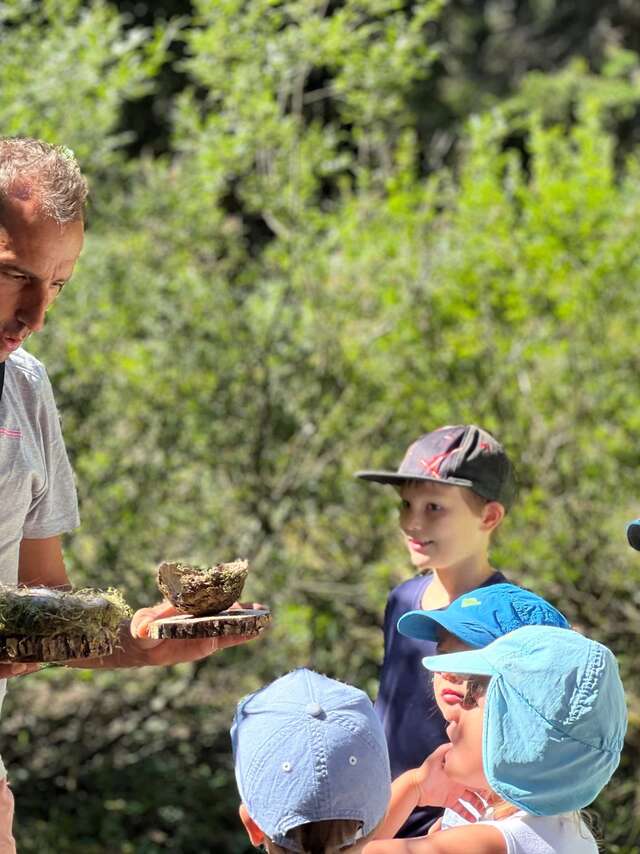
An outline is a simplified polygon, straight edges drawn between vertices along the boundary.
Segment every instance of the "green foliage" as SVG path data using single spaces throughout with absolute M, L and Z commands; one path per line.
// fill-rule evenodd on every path
M 109 3 L 94 1 L 89 9 L 79 0 L 9 0 L 0 7 L 0 38 L 3 48 L 3 58 L 0 64 L 0 90 L 3 94 L 0 106 L 0 126 L 4 135 L 32 135 L 55 141 L 62 140 L 74 149 L 88 173 L 103 170 L 113 162 L 115 150 L 128 140 L 127 134 L 116 130 L 123 99 L 137 98 L 143 95 L 164 59 L 171 30 L 151 32 L 138 28 L 125 30 L 123 20 Z
M 623 543 L 623 522 L 637 514 L 636 446 L 640 409 L 633 395 L 637 377 L 639 168 L 637 151 L 623 158 L 609 122 L 616 109 L 634 107 L 634 58 L 622 55 L 600 75 L 579 66 L 525 81 L 522 96 L 468 121 L 454 167 L 420 176 L 421 144 L 415 101 L 447 47 L 430 38 L 442 4 L 363 0 L 340 3 L 199 0 L 196 18 L 184 31 L 188 85 L 175 101 L 172 149 L 165 157 L 124 160 L 119 115 L 124 100 L 148 91 L 173 31 L 160 29 L 150 44 L 124 30 L 122 18 L 106 3 L 5 4 L 3 25 L 30 74 L 16 79 L 13 50 L 0 56 L 1 131 L 40 134 L 73 146 L 89 169 L 96 201 L 83 257 L 45 332 L 29 345 L 49 367 L 78 481 L 84 526 L 67 542 L 68 567 L 75 583 L 122 586 L 136 607 L 156 598 L 153 564 L 171 558 L 206 564 L 247 556 L 252 565 L 245 596 L 272 606 L 275 624 L 267 637 L 203 663 L 160 672 L 78 674 L 52 670 L 12 686 L 3 718 L 3 750 L 17 793 L 21 851 L 159 851 L 242 850 L 226 730 L 239 695 L 302 663 L 359 684 L 375 694 L 383 606 L 389 588 L 409 574 L 397 537 L 394 493 L 353 481 L 352 472 L 364 466 L 395 465 L 411 438 L 444 422 L 475 421 L 496 432 L 517 461 L 522 496 L 496 543 L 495 562 L 512 578 L 550 596 L 574 621 L 619 652 L 632 717 L 621 771 L 598 803 L 608 851 L 629 854 L 638 847 L 637 769 L 640 750 L 640 688 L 631 653 L 638 634 L 638 561 Z M 74 98 L 53 70 L 61 46 L 75 58 Z M 544 109 L 554 91 L 563 109 Z M 42 91 L 53 112 L 44 125 Z M 40 51 L 39 63 L 25 63 L 27 52 Z

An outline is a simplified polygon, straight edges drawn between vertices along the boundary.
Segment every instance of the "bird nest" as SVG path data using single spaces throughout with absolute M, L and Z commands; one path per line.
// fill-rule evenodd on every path
M 157 582 L 161 592 L 181 612 L 196 615 L 216 614 L 225 610 L 238 599 L 242 591 L 249 569 L 248 560 L 237 560 L 229 563 L 222 563 L 212 567 L 201 567 L 179 562 L 164 562 L 158 567 Z
M 82 589 L 66 592 L 44 587 L 14 587 L 0 586 L 0 634 L 6 636 L 32 636 L 48 637 L 58 634 L 91 636 L 100 633 L 115 636 L 121 622 L 131 616 L 131 610 L 118 590 L 111 587 L 105 590 L 91 589 Z

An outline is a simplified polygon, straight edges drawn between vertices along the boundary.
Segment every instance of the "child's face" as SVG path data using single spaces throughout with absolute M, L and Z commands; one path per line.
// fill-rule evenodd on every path
M 466 701 L 451 707 L 450 720 L 447 730 L 447 735 L 452 745 L 451 749 L 444 755 L 444 770 L 450 778 L 472 789 L 483 790 L 490 788 L 484 773 L 482 756 L 483 722 L 486 689 L 489 677 L 466 678 Z
M 460 675 L 455 674 L 434 672 L 433 677 L 433 685 L 435 700 L 445 720 L 450 721 L 455 717 L 454 707 L 460 705 L 464 699 L 466 692 L 466 684 Z M 444 654 L 469 650 L 473 648 L 445 629 L 438 627 L 437 654 Z
M 484 520 L 485 511 L 479 512 L 467 495 L 464 487 L 426 482 L 410 482 L 398 488 L 401 501 L 399 522 L 412 563 L 418 570 L 447 568 L 462 564 L 471 557 L 485 553 L 488 547 L 489 531 Z

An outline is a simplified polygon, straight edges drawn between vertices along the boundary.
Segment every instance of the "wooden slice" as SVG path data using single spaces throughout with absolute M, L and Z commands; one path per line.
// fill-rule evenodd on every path
M 195 617 L 191 615 L 181 615 L 154 621 L 149 626 L 149 637 L 163 639 L 188 639 L 210 637 L 238 635 L 256 635 L 271 622 L 271 614 L 269 610 L 251 610 L 233 609 L 214 615 Z
M 0 636 L 0 663 L 27 662 L 62 662 L 79 658 L 94 657 L 99 657 L 111 654 L 113 650 L 113 644 L 109 636 L 105 633 L 94 637 L 89 637 L 82 635 L 67 635 L 59 634 L 48 637 L 36 636 L 28 636 L 14 637 Z

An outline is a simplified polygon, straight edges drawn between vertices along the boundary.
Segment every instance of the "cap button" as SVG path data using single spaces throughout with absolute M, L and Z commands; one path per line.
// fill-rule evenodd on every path
M 305 712 L 310 716 L 318 718 L 324 716 L 324 711 L 322 707 L 316 702 L 309 702 L 305 708 Z

